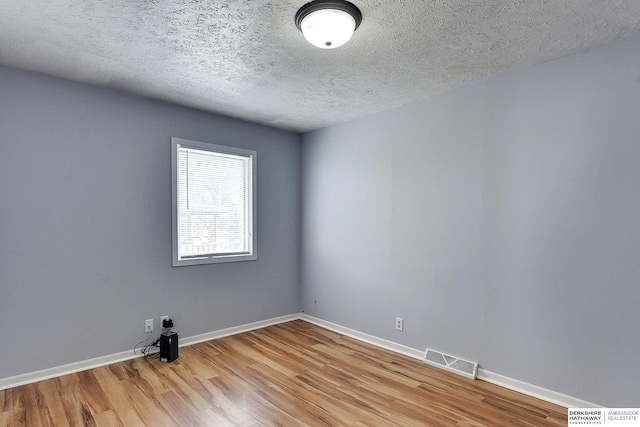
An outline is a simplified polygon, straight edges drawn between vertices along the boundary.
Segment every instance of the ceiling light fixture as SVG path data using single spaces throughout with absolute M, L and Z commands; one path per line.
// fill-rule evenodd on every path
M 359 9 L 350 2 L 342 0 L 331 1 L 327 0 L 316 0 L 302 6 L 296 14 L 295 19 L 296 26 L 300 29 L 307 40 L 314 46 L 325 49 L 331 49 L 336 48 L 346 43 L 351 37 L 362 21 L 362 15 Z

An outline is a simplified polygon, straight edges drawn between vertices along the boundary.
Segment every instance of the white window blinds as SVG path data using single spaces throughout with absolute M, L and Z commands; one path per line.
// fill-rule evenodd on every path
M 177 237 L 177 255 L 178 261 L 222 257 L 229 261 L 241 259 L 227 259 L 235 257 L 251 256 L 253 252 L 253 163 L 256 152 L 237 152 L 246 150 L 232 149 L 228 147 L 212 146 L 206 149 L 178 143 L 175 148 L 176 158 L 176 191 Z

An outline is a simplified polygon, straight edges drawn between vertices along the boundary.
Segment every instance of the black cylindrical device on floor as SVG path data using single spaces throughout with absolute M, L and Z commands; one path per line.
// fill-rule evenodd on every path
M 178 358 L 178 337 L 177 333 L 173 332 L 168 332 L 160 334 L 160 362 L 172 362 Z

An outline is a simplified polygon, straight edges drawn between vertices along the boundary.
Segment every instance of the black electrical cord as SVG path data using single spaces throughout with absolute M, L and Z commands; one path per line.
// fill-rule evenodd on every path
M 152 338 L 151 332 L 148 332 L 149 336 L 145 340 L 141 341 L 134 346 L 134 354 L 141 354 L 147 358 L 159 358 L 159 346 L 160 338 L 158 337 L 153 343 L 146 345 L 141 346 Z M 165 333 L 170 333 L 172 328 L 174 324 L 172 319 L 164 319 L 161 326 Z M 158 350 L 151 353 L 154 348 Z M 137 352 L 140 345 L 140 352 L 140 353 Z
M 158 338 L 156 341 L 151 344 L 148 345 L 142 349 L 142 354 L 147 358 L 159 358 L 159 340 Z M 154 348 L 158 349 L 158 350 L 151 353 L 151 350 Z
M 152 337 L 151 332 L 148 332 L 149 336 L 145 340 L 141 341 L 134 346 L 134 355 L 140 354 L 148 358 L 155 357 L 159 357 L 159 350 L 159 338 L 154 341 L 153 343 L 145 345 L 141 345 L 149 341 Z M 157 348 L 158 351 L 151 353 L 153 348 Z M 140 345 L 140 352 L 138 353 L 138 348 Z

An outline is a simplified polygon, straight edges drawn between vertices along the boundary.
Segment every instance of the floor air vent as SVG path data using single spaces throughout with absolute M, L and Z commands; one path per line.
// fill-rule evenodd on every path
M 424 363 L 456 373 L 475 380 L 477 376 L 478 365 L 477 363 L 468 361 L 432 350 L 427 349 L 424 360 Z

